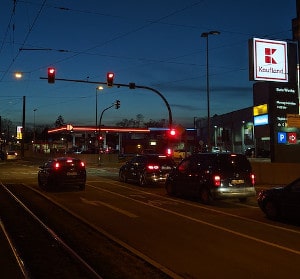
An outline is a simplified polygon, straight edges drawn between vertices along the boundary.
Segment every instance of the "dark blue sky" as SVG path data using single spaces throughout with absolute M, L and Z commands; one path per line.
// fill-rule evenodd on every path
M 207 113 L 206 106 L 206 40 L 200 36 L 203 32 L 218 30 L 222 34 L 209 37 L 210 82 L 211 98 L 211 115 L 224 113 L 252 106 L 252 83 L 248 77 L 248 40 L 253 37 L 283 40 L 292 38 L 291 21 L 296 15 L 296 0 L 281 1 L 261 0 L 244 1 L 202 0 L 154 0 L 150 1 L 124 0 L 107 1 L 91 0 L 26 0 L 20 1 L 4 0 L 0 12 L 0 115 L 21 125 L 22 119 L 22 96 L 26 96 L 26 122 L 33 123 L 34 108 L 37 124 L 53 124 L 60 114 L 66 122 L 75 125 L 95 125 L 95 102 L 96 88 L 95 84 L 58 82 L 53 85 L 39 78 L 47 76 L 47 67 L 54 66 L 57 70 L 57 78 L 75 79 L 95 81 L 105 81 L 107 71 L 115 72 L 115 82 L 126 84 L 130 82 L 155 88 L 161 92 L 169 102 L 175 123 L 192 126 L 194 117 L 205 117 Z M 111 109 L 105 112 L 102 123 L 106 125 L 113 125 L 125 118 L 130 119 L 141 113 L 146 121 L 152 120 L 168 119 L 168 111 L 163 101 L 155 94 L 147 90 L 105 87 L 98 95 L 98 111 L 100 112 L 118 99 L 122 102 L 119 110 Z M 23 71 L 23 78 L 17 81 L 12 74 L 16 71 Z M 45 49 L 43 50 L 19 50 L 21 49 Z

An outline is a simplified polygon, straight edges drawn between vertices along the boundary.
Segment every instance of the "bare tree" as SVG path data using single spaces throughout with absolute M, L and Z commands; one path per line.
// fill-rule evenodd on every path
M 64 119 L 60 114 L 55 122 L 55 127 L 60 127 L 64 125 L 65 125 Z

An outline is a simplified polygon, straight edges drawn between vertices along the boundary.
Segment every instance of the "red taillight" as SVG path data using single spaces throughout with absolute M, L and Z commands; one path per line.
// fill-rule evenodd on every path
M 255 175 L 253 174 L 250 175 L 251 181 L 251 182 L 254 186 L 255 182 Z
M 214 175 L 213 180 L 214 185 L 215 187 L 219 187 L 221 184 L 221 177 L 218 175 Z
M 60 165 L 57 161 L 54 166 L 55 171 L 56 170 L 60 168 Z
M 159 168 L 159 166 L 157 165 L 148 165 L 147 168 L 149 170 L 158 170 Z
M 168 148 L 167 147 L 166 154 L 167 156 L 171 156 L 173 154 L 172 149 Z
M 84 162 L 80 162 L 80 166 L 83 167 L 85 167 L 85 163 Z

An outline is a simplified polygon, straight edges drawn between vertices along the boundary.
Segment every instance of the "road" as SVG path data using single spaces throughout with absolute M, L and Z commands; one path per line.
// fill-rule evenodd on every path
M 1 162 L 0 169 L 0 179 L 3 184 L 10 183 L 20 183 L 41 193 L 54 202 L 96 228 L 101 233 L 158 268 L 173 278 L 274 278 L 285 278 L 298 276 L 300 271 L 300 226 L 289 223 L 274 222 L 266 219 L 258 207 L 254 198 L 245 204 L 234 201 L 218 201 L 212 206 L 202 205 L 196 201 L 179 198 L 172 198 L 167 196 L 163 187 L 154 186 L 142 188 L 137 185 L 117 181 L 116 173 L 111 173 L 108 169 L 88 168 L 88 177 L 87 186 L 85 192 L 68 190 L 53 192 L 43 192 L 38 188 L 36 180 L 37 166 L 28 162 L 20 161 L 16 162 Z

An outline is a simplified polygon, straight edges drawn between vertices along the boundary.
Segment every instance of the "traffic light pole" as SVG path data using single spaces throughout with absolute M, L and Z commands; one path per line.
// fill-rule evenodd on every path
M 155 93 L 161 97 L 165 104 L 168 110 L 169 118 L 169 128 L 173 127 L 172 126 L 172 114 L 170 106 L 168 102 L 164 96 L 157 90 L 151 87 L 145 86 L 141 86 L 137 85 L 134 83 L 125 84 L 113 83 L 114 86 L 121 87 L 127 87 L 131 89 L 136 89 L 136 88 L 149 90 Z M 76 82 L 81 83 L 85 83 L 107 85 L 107 82 L 98 82 L 82 80 L 64 79 L 59 78 L 55 78 L 55 80 L 60 81 Z M 41 77 L 39 78 L 42 79 L 47 79 L 49 78 Z
M 100 141 L 99 137 L 101 136 L 101 132 L 102 118 L 105 111 L 113 107 L 114 106 L 116 105 L 114 104 L 112 104 L 112 105 L 104 109 L 101 113 L 101 115 L 99 120 L 98 133 L 98 145 L 99 151 L 98 164 L 101 165 L 101 154 L 100 145 Z

